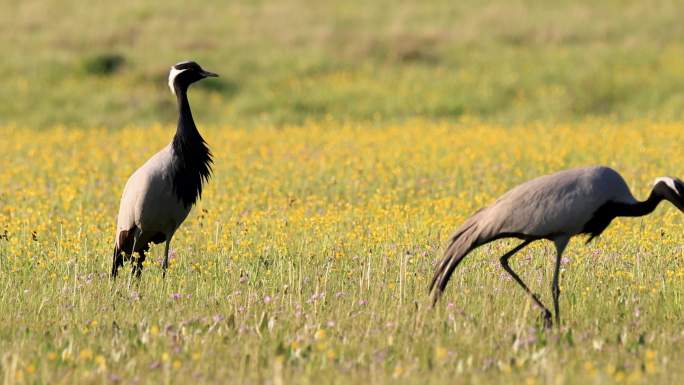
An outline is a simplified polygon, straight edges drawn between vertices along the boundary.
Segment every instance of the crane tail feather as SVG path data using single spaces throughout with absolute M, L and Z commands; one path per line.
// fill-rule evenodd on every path
M 118 272 L 118 268 L 123 265 L 123 263 L 121 255 L 121 251 L 117 245 L 115 243 L 112 259 L 112 263 L 111 278 L 116 278 Z
M 429 287 L 429 292 L 432 293 L 432 305 L 434 306 L 441 297 L 453 272 L 460 263 L 471 250 L 478 246 L 477 242 L 479 234 L 479 231 L 474 221 L 467 221 L 452 237 L 449 245 L 446 250 L 442 259 L 437 266 Z
M 112 258 L 112 264 L 111 277 L 116 278 L 118 271 L 119 267 L 123 267 L 123 258 L 122 253 L 133 253 L 132 247 L 133 247 L 133 235 L 138 227 L 134 226 L 129 230 L 123 230 L 119 231 L 116 237 L 114 244 L 114 250 Z M 128 251 L 130 248 L 130 252 Z

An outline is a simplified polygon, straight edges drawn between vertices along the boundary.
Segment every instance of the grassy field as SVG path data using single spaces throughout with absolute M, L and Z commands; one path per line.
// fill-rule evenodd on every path
M 571 242 L 563 266 L 561 304 L 565 324 L 558 330 L 543 332 L 537 310 L 498 266 L 498 257 L 514 243 L 501 240 L 477 251 L 459 267 L 443 301 L 434 310 L 428 309 L 427 284 L 448 234 L 468 215 L 513 185 L 534 176 L 567 167 L 601 163 L 616 167 L 625 177 L 637 198 L 645 198 L 656 175 L 682 175 L 684 125 L 634 121 L 619 124 L 595 119 L 566 125 L 523 124 L 507 127 L 474 121 L 446 122 L 415 120 L 399 124 L 344 124 L 325 122 L 277 128 L 217 126 L 203 129 L 216 157 L 215 174 L 197 208 L 175 237 L 171 273 L 162 281 L 159 261 L 163 247 L 154 248 L 140 282 L 129 285 L 127 273 L 113 285 L 108 279 L 117 201 L 127 176 L 141 161 L 165 144 L 173 131 L 173 126 L 133 127 L 121 130 L 5 128 L 0 153 L 5 154 L 0 174 L 0 367 L 4 384 L 85 384 L 234 383 L 238 384 L 333 383 L 443 383 L 530 384 L 677 383 L 684 375 L 684 305 L 683 216 L 667 203 L 646 218 L 619 220 L 599 239 L 585 247 L 581 239 Z M 542 242 L 523 251 L 512 264 L 548 303 L 553 246 Z
M 6 11 L 0 14 L 3 83 L 0 89 L 0 124 L 42 128 L 58 125 L 86 127 L 111 127 L 174 122 L 174 102 L 165 85 L 169 66 L 190 57 L 223 76 L 219 80 L 198 85 L 193 97 L 201 121 L 218 125 L 255 126 L 292 124 L 330 119 L 342 122 L 399 122 L 416 117 L 456 121 L 466 116 L 498 123 L 541 121 L 577 121 L 592 116 L 620 119 L 648 118 L 660 120 L 684 119 L 684 9 L 677 0 L 638 1 L 558 1 L 516 0 L 512 1 L 438 0 L 421 2 L 388 0 L 366 1 L 235 1 L 209 0 L 198 2 L 171 0 L 97 2 L 86 7 L 78 0 L 7 0 Z
M 677 1 L 501 1 L 305 1 L 145 1 L 7 0 L 0 15 L 0 74 L 0 132 L 0 384 L 386 384 L 674 384 L 684 377 L 684 233 L 684 215 L 666 203 L 646 218 L 617 220 L 597 241 L 585 246 L 582 239 L 573 240 L 566 251 L 561 282 L 562 328 L 543 331 L 537 309 L 500 267 L 497 258 L 514 245 L 513 241 L 497 241 L 475 252 L 458 268 L 443 300 L 431 310 L 426 287 L 449 234 L 469 215 L 521 181 L 568 167 L 596 164 L 611 165 L 623 174 L 637 198 L 645 199 L 656 176 L 683 176 L 684 102 L 684 7 Z M 174 238 L 170 273 L 163 281 L 159 264 L 163 247 L 152 248 L 141 282 L 130 282 L 127 272 L 114 284 L 108 277 L 118 201 L 128 175 L 171 139 L 177 114 L 175 102 L 166 85 L 170 65 L 191 58 L 222 77 L 193 85 L 190 96 L 195 117 L 215 156 L 215 172 L 199 204 Z M 512 265 L 549 306 L 553 246 L 539 241 L 513 259 Z

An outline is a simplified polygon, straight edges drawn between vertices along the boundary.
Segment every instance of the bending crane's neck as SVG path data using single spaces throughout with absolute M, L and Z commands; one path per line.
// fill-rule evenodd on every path
M 660 202 L 664 199 L 662 195 L 655 191 L 654 188 L 646 200 L 628 204 L 624 203 L 616 204 L 615 211 L 616 216 L 631 217 L 637 217 L 649 214 L 654 211 Z

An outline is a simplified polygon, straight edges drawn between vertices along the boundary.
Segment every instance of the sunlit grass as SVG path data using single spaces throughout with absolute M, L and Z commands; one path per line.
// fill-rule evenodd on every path
M 442 302 L 433 311 L 428 308 L 426 286 L 447 235 L 468 215 L 514 185 L 535 176 L 565 168 L 593 164 L 608 164 L 622 173 L 638 198 L 645 198 L 655 177 L 665 175 L 682 176 L 684 125 L 590 121 L 569 125 L 532 125 L 505 127 L 466 121 L 457 124 L 417 121 L 397 125 L 342 125 L 324 122 L 280 129 L 220 127 L 202 129 L 215 155 L 215 174 L 198 205 L 174 238 L 171 271 L 164 282 L 158 265 L 163 247 L 153 248 L 140 283 L 129 286 L 127 273 L 113 285 L 108 280 L 117 202 L 128 174 L 169 141 L 174 129 L 168 126 L 132 127 L 118 131 L 55 128 L 44 131 L 6 127 L 0 146 L 3 162 L 0 172 L 0 366 L 6 384 L 25 383 L 384 383 L 399 380 L 411 383 L 673 383 L 684 374 L 682 353 L 684 266 L 682 259 L 682 215 L 666 203 L 648 218 L 618 220 L 597 241 L 587 246 L 577 239 L 568 247 L 562 278 L 561 306 L 564 325 L 560 331 L 541 332 L 538 313 L 517 286 L 505 276 L 497 260 L 514 242 L 500 241 L 477 251 L 457 270 Z M 549 302 L 552 246 L 539 241 L 511 262 L 542 298 Z
M 174 99 L 165 83 L 170 65 L 191 58 L 222 77 L 195 85 L 191 96 L 193 111 L 206 123 L 245 126 L 300 124 L 308 119 L 321 120 L 329 116 L 341 121 L 399 122 L 416 117 L 457 121 L 465 115 L 496 122 L 573 121 L 592 116 L 631 119 L 684 120 L 684 28 L 684 6 L 673 0 L 595 2 L 591 0 L 542 2 L 535 0 L 435 0 L 419 2 L 390 0 L 360 1 L 335 0 L 313 3 L 307 0 L 251 1 L 205 0 L 201 2 L 163 0 L 99 2 L 85 9 L 79 0 L 9 0 L 10 12 L 0 12 L 0 50 L 7 53 L 0 64 L 3 81 L 0 91 L 0 126 L 15 124 L 44 129 L 61 123 L 72 126 L 117 128 L 130 124 L 145 126 L 159 122 L 172 124 L 176 119 Z

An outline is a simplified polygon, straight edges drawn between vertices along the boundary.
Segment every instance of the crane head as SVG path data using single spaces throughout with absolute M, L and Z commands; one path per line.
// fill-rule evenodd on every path
M 682 211 L 684 212 L 684 182 L 677 178 L 665 176 L 667 177 L 660 177 L 655 179 L 653 190 L 663 198 L 669 201 Z
M 171 67 L 169 74 L 168 83 L 172 93 L 176 94 L 177 90 L 185 91 L 192 84 L 207 77 L 218 77 L 218 74 L 204 70 L 200 65 L 193 61 L 184 61 L 178 63 Z

